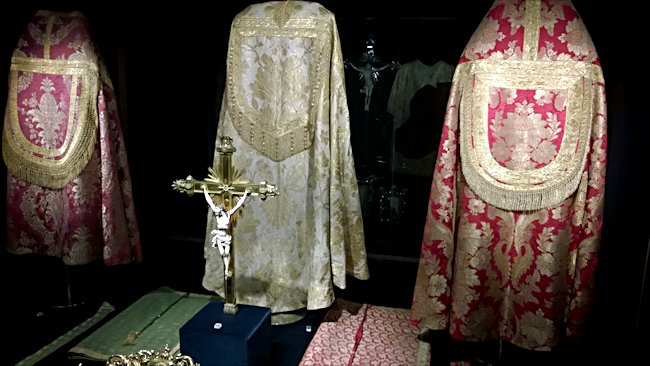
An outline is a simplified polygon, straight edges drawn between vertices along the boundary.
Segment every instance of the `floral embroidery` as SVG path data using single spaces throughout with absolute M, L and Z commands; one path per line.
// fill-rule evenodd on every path
M 512 95 L 517 102 L 510 104 L 504 103 L 496 107 L 489 107 L 494 111 L 490 126 L 491 136 L 491 152 L 500 165 L 516 170 L 527 170 L 540 168 L 553 161 L 559 150 L 559 141 L 562 135 L 563 127 L 564 111 L 554 111 L 554 97 L 562 92 L 542 90 L 531 91 L 525 90 L 513 91 L 505 89 L 506 98 L 500 97 L 500 92 L 492 89 L 489 95 L 494 95 L 493 100 L 513 100 Z

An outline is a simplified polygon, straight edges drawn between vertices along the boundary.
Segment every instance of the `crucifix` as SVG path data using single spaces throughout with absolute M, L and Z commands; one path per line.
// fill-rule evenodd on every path
M 217 147 L 219 158 L 214 167 L 209 169 L 209 176 L 203 180 L 197 180 L 190 176 L 185 179 L 175 180 L 172 185 L 173 189 L 192 195 L 196 193 L 203 193 L 216 219 L 217 228 L 211 232 L 212 246 L 218 248 L 224 262 L 224 290 L 225 294 L 224 313 L 233 315 L 237 313 L 236 295 L 234 283 L 235 275 L 232 230 L 236 222 L 236 214 L 249 196 L 256 196 L 264 200 L 270 196 L 278 195 L 277 187 L 264 181 L 257 184 L 242 179 L 243 171 L 236 170 L 232 165 L 232 155 L 236 150 L 232 143 L 232 138 L 225 136 L 220 136 L 220 143 Z

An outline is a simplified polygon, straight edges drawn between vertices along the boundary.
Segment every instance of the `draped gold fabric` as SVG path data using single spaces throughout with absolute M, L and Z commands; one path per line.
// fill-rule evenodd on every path
M 249 6 L 235 17 L 232 24 L 227 63 L 227 84 L 219 120 L 218 136 L 231 136 L 237 151 L 233 156 L 234 167 L 245 170 L 243 177 L 252 181 L 267 181 L 278 186 L 280 195 L 263 201 L 251 199 L 241 211 L 234 228 L 235 282 L 237 303 L 270 307 L 275 314 L 304 308 L 315 309 L 328 307 L 334 300 L 333 286 L 346 288 L 346 273 L 360 279 L 368 279 L 368 271 L 358 189 L 350 141 L 349 117 L 344 85 L 343 62 L 334 15 L 318 3 L 298 1 L 260 3 Z M 220 254 L 211 246 L 209 233 L 214 227 L 213 215 L 208 214 L 205 248 L 206 267 L 203 282 L 205 288 L 223 294 L 223 269 Z

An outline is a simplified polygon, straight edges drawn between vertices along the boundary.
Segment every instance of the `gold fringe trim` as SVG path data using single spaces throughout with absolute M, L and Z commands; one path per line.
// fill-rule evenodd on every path
M 470 188 L 482 199 L 488 203 L 502 209 L 520 211 L 538 210 L 558 204 L 576 191 L 580 182 L 589 150 L 591 128 L 593 116 L 594 90 L 591 81 L 602 75 L 598 69 L 578 62 L 564 62 L 559 64 L 547 62 L 516 62 L 508 66 L 509 61 L 498 60 L 468 62 L 466 66 L 462 65 L 459 77 L 466 77 L 461 82 L 464 89 L 461 103 L 460 124 L 460 151 L 462 172 Z M 489 87 L 497 87 L 521 89 L 562 89 L 567 91 L 566 121 L 563 141 L 555 160 L 542 168 L 528 171 L 516 171 L 500 166 L 491 154 L 488 139 L 487 107 L 489 102 Z M 487 64 L 496 66 L 490 73 Z M 530 73 L 531 69 L 539 72 Z
M 89 62 L 57 60 L 47 60 L 13 57 L 11 66 L 8 103 L 5 116 L 2 140 L 2 153 L 9 172 L 18 178 L 37 185 L 58 190 L 65 186 L 82 172 L 92 156 L 96 144 L 99 119 L 96 100 L 98 94 L 99 80 L 97 66 Z M 17 72 L 70 75 L 82 86 L 79 99 L 71 97 L 69 110 L 73 113 L 68 115 L 68 127 L 64 146 L 58 149 L 48 149 L 34 145 L 26 139 L 20 128 L 17 107 Z M 77 96 L 75 91 L 71 96 Z
M 573 172 L 566 175 L 570 178 L 565 181 L 552 186 L 539 189 L 526 187 L 526 191 L 519 191 L 515 188 L 511 189 L 498 187 L 485 180 L 477 171 L 464 165 L 463 168 L 463 174 L 468 184 L 474 193 L 486 202 L 494 206 L 505 210 L 524 211 L 537 210 L 554 206 L 560 203 L 576 191 L 581 179 L 581 174 Z

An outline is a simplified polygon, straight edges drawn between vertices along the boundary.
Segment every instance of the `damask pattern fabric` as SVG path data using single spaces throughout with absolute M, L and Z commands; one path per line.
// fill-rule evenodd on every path
M 540 1 L 498 0 L 493 5 L 466 46 L 455 72 L 435 168 L 415 290 L 411 317 L 422 329 L 448 329 L 454 339 L 474 341 L 501 339 L 526 349 L 551 350 L 563 337 L 578 337 L 589 313 L 601 231 L 604 194 L 607 136 L 604 80 L 595 48 L 579 15 L 570 1 Z
M 431 357 L 430 350 L 422 345 L 418 338 L 418 328 L 409 322 L 408 309 L 392 308 L 352 303 L 338 299 L 328 312 L 305 352 L 300 362 L 300 366 L 377 365 L 429 365 Z
M 349 119 L 344 80 L 342 54 L 334 15 L 318 3 L 297 1 L 252 4 L 236 16 L 232 23 L 227 60 L 227 86 L 219 119 L 218 136 L 230 136 L 237 151 L 232 156 L 234 167 L 244 170 L 242 177 L 251 181 L 265 181 L 277 185 L 279 196 L 262 201 L 251 199 L 239 212 L 233 234 L 236 299 L 238 303 L 268 307 L 275 313 L 328 307 L 334 301 L 334 286 L 346 288 L 346 273 L 359 279 L 368 279 L 368 271 L 358 189 L 350 141 Z M 211 247 L 210 232 L 214 227 L 214 216 L 208 213 L 205 247 L 206 266 L 202 286 L 223 295 L 223 265 L 218 251 Z M 215 150 L 215 163 L 219 155 Z
M 107 266 L 141 261 L 141 251 L 138 226 L 134 210 L 130 175 L 115 95 L 111 81 L 95 47 L 87 20 L 80 12 L 58 13 L 41 10 L 32 18 L 13 53 L 9 79 L 9 90 L 3 130 L 3 157 L 8 169 L 7 186 L 7 251 L 16 254 L 32 253 L 59 257 L 68 265 L 84 264 L 101 259 Z

